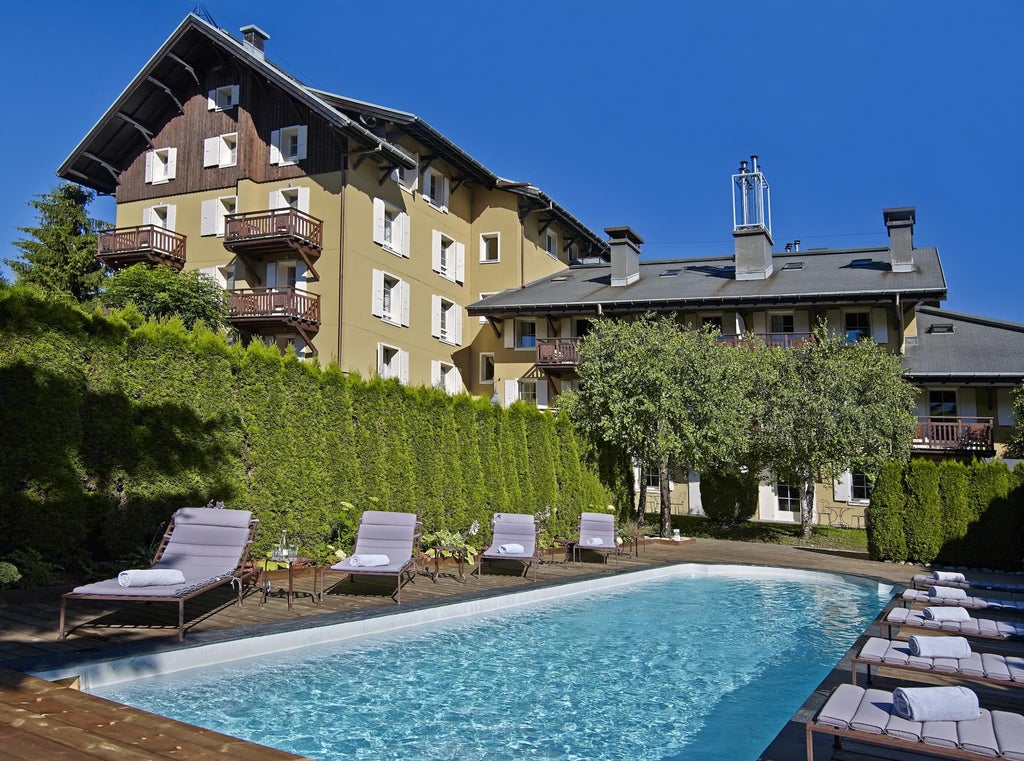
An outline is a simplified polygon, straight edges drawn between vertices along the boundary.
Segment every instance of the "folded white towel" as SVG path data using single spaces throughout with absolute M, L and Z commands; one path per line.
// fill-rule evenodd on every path
M 586 546 L 604 546 L 603 538 L 599 537 L 589 537 L 586 541 Z
M 932 721 L 950 721 L 973 720 L 982 716 L 977 695 L 971 690 L 962 686 L 942 686 L 915 688 L 897 687 L 893 693 L 893 707 L 896 714 L 904 719 L 921 722 Z
M 952 572 L 934 571 L 932 575 L 933 579 L 937 581 L 950 582 L 958 582 L 962 583 L 966 582 L 966 578 L 964 574 L 959 572 Z
M 940 621 L 961 622 L 970 620 L 970 615 L 968 611 L 961 607 L 934 607 L 930 606 L 923 609 L 923 615 L 925 619 Z
M 524 546 L 522 544 L 512 543 L 499 545 L 498 550 L 499 554 L 524 554 L 525 550 Z
M 118 582 L 121 587 L 165 586 L 185 583 L 185 578 L 181 570 L 171 569 L 133 569 L 120 572 L 118 576 Z
M 965 637 L 943 636 L 924 636 L 912 635 L 909 640 L 909 651 L 915 656 L 933 658 L 968 658 L 971 654 L 971 649 L 968 641 Z
M 967 594 L 965 590 L 957 588 L 941 586 L 930 586 L 928 592 L 928 596 L 945 599 L 962 600 L 967 599 Z
M 349 567 L 372 567 L 385 566 L 389 564 L 390 560 L 388 556 L 383 554 L 363 554 L 359 555 L 352 555 L 347 562 Z

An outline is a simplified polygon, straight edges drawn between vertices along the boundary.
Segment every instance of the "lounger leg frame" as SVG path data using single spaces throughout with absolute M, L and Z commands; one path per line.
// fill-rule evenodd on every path
M 66 598 L 62 596 L 60 609 L 59 632 L 59 640 L 66 640 Z

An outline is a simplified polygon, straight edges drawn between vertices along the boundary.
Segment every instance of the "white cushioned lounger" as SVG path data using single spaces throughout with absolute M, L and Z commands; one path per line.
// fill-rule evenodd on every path
M 1024 716 L 1017 713 L 982 709 L 982 716 L 974 720 L 954 721 L 915 722 L 901 718 L 894 713 L 892 693 L 883 690 L 865 689 L 852 684 L 842 684 L 836 688 L 814 718 L 806 724 L 807 760 L 813 761 L 813 736 L 816 732 L 834 736 L 838 742 L 843 738 L 879 745 L 959 759 L 977 759 L 1000 758 L 1012 761 L 1024 761 Z
M 492 518 L 492 543 L 479 556 L 480 560 L 474 572 L 479 579 L 486 561 L 517 561 L 523 565 L 523 576 L 527 578 L 531 566 L 539 560 L 537 537 L 539 526 L 534 516 L 529 514 L 507 513 L 495 513 Z M 522 545 L 522 553 L 501 553 L 499 547 L 508 544 Z
M 914 589 L 905 589 L 901 597 L 902 603 L 906 604 L 921 603 L 927 605 L 954 605 L 976 610 L 984 610 L 988 609 L 1016 613 L 1024 613 L 1024 600 L 1017 600 L 969 596 L 965 598 L 934 596 L 927 591 Z
M 415 513 L 365 510 L 360 519 L 353 555 L 386 555 L 389 563 L 378 566 L 350 566 L 351 557 L 329 567 L 319 569 L 319 600 L 324 601 L 327 576 L 334 574 L 346 574 L 351 582 L 355 576 L 372 576 L 395 577 L 396 587 L 391 596 L 399 605 L 403 580 L 415 581 L 418 556 L 418 546 L 422 525 Z
M 1024 595 L 1024 584 L 1020 584 L 989 582 L 975 580 L 957 581 L 938 581 L 930 574 L 915 574 L 912 579 L 913 587 L 920 589 L 926 589 L 931 586 L 946 586 L 968 590 L 975 589 L 979 590 L 1010 593 L 1012 597 Z
M 1006 639 L 1024 636 L 1024 623 L 977 618 L 972 618 L 967 621 L 936 621 L 925 618 L 922 610 L 898 607 L 894 607 L 887 615 L 885 619 L 880 625 L 884 634 L 885 626 L 889 628 L 890 640 L 893 628 L 922 629 L 960 635 L 964 636 L 997 639 Z
M 856 684 L 858 664 L 865 664 L 867 671 L 868 683 L 871 684 L 871 666 L 881 666 L 923 672 L 929 671 L 975 681 L 1024 687 L 1024 657 L 999 655 L 994 653 L 972 652 L 968 658 L 919 657 L 912 654 L 908 642 L 871 637 L 852 660 L 852 683 Z

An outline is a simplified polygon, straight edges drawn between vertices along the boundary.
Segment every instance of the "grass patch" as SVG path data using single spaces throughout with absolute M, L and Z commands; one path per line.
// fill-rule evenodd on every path
M 801 536 L 801 527 L 797 525 L 750 522 L 735 524 L 723 524 L 698 516 L 672 516 L 672 528 L 679 528 L 682 535 L 692 537 L 812 547 L 853 552 L 867 553 L 867 538 L 865 529 L 814 526 L 810 539 L 804 540 Z

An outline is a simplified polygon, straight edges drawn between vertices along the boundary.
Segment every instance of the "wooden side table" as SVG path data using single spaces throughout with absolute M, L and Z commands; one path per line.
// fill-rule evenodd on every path
M 443 553 L 448 553 L 457 563 L 458 568 L 457 579 L 461 582 L 466 583 L 466 576 L 464 572 L 465 565 L 468 559 L 468 550 L 466 546 L 438 546 L 429 549 L 434 550 L 434 570 L 432 574 L 432 580 L 436 583 L 439 574 L 440 562 Z
M 292 558 L 275 558 L 265 559 L 261 573 L 260 584 L 262 588 L 262 598 L 259 605 L 265 604 L 270 592 L 271 585 L 268 566 L 270 561 L 286 564 L 288 583 L 286 596 L 288 609 L 293 611 L 294 582 L 293 568 L 295 564 L 308 565 L 312 567 L 314 583 L 312 596 L 315 604 L 320 604 L 316 594 L 316 585 L 317 571 L 314 560 L 307 557 L 296 557 Z

